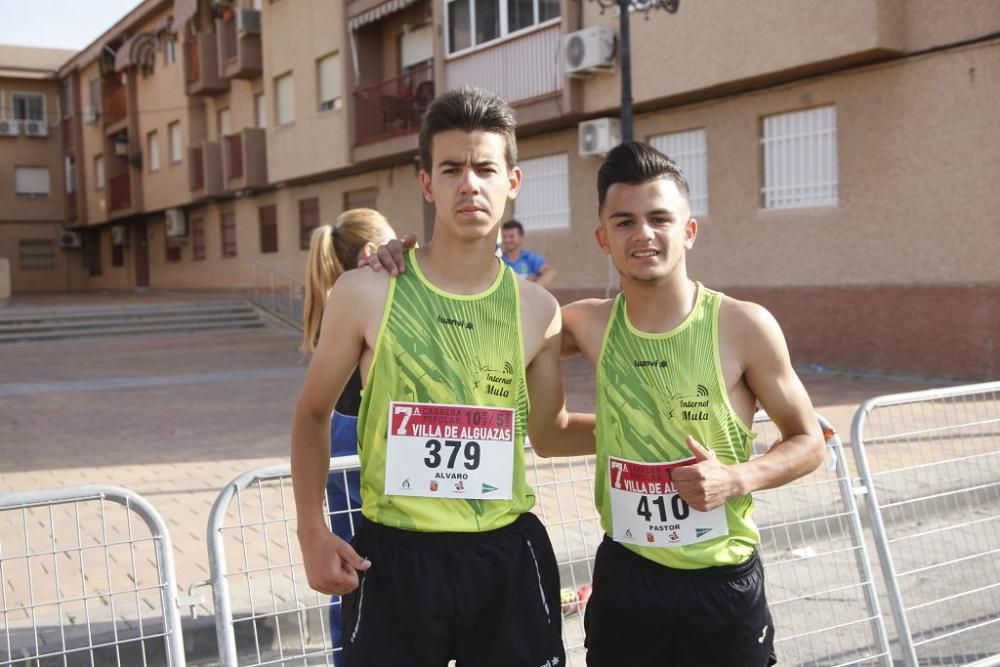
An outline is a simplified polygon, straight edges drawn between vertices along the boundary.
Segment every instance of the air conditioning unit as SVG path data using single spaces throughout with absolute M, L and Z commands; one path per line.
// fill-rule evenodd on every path
M 613 72 L 616 47 L 616 41 L 613 31 L 605 26 L 593 26 L 565 35 L 563 39 L 563 53 L 566 73 L 570 76 L 582 76 L 597 72 Z
M 43 137 L 48 136 L 48 126 L 44 121 L 26 120 L 22 120 L 21 123 L 22 128 L 22 133 L 28 136 Z
M 92 124 L 96 123 L 101 114 L 100 109 L 90 106 L 82 108 L 82 121 L 87 124 Z
M 16 136 L 19 134 L 20 126 L 16 121 L 8 120 L 0 120 L 0 136 Z
M 241 8 L 237 10 L 236 17 L 236 29 L 238 34 L 260 34 L 261 30 L 260 10 L 246 9 Z
M 60 248 L 80 248 L 82 244 L 82 236 L 80 232 L 74 231 L 63 231 L 60 236 L 59 241 Z
M 599 118 L 582 122 L 578 125 L 579 142 L 579 155 L 584 156 L 603 156 L 622 141 L 620 122 L 618 118 Z
M 187 227 L 185 214 L 183 209 L 174 208 L 166 210 L 166 236 L 173 238 L 182 238 L 187 236 Z
M 129 237 L 128 232 L 128 228 L 124 225 L 115 225 L 111 227 L 111 241 L 113 245 L 118 246 L 127 245 Z

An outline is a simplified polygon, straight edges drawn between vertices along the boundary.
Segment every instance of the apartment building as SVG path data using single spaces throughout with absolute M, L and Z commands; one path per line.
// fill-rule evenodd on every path
M 73 51 L 0 45 L 0 257 L 7 259 L 0 277 L 0 285 L 12 285 L 15 291 L 30 288 L 51 291 L 68 290 L 83 279 L 80 259 L 79 239 L 75 234 L 62 239 L 66 200 L 75 196 L 74 172 L 62 163 L 60 82 L 56 74 L 59 67 L 74 55 Z M 61 244 L 73 246 L 74 255 L 60 249 Z
M 80 233 L 82 249 L 58 261 L 77 264 L 68 289 L 240 287 L 248 284 L 254 266 L 299 276 L 310 229 L 331 222 L 345 207 L 376 206 L 402 231 L 428 238 L 433 216 L 419 195 L 416 160 L 419 117 L 436 93 L 465 83 L 485 86 L 504 96 L 517 111 L 524 188 L 507 214 L 525 224 L 528 247 L 545 255 L 559 269 L 555 290 L 563 299 L 615 290 L 614 275 L 592 238 L 596 219 L 596 174 L 601 155 L 615 143 L 622 74 L 614 51 L 619 17 L 588 0 L 147 0 L 58 71 L 65 99 L 60 157 L 49 164 L 54 175 L 75 169 L 76 192 L 64 202 L 66 228 Z M 1000 370 L 1000 281 L 998 208 L 1000 55 L 1000 5 L 990 0 L 771 0 L 755 3 L 683 0 L 677 14 L 639 8 L 631 14 L 631 56 L 636 138 L 649 141 L 677 159 L 688 174 L 701 233 L 689 263 L 692 275 L 710 286 L 766 304 L 782 323 L 796 363 L 933 375 L 994 378 Z M 14 290 L 53 289 L 41 281 L 17 279 Z

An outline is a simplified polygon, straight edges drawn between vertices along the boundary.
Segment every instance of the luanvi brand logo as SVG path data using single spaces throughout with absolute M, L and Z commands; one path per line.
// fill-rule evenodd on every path
M 441 324 L 459 327 L 469 330 L 473 330 L 475 326 L 473 322 L 444 316 L 439 314 L 437 317 L 437 321 Z
M 648 360 L 634 360 L 634 366 L 638 368 L 649 367 L 664 368 L 668 368 L 668 363 L 666 360 L 658 359 L 652 359 Z

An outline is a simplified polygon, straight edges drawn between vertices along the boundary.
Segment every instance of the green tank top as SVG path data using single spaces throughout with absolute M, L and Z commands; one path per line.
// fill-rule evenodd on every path
M 615 298 L 597 366 L 597 467 L 595 475 L 595 497 L 604 531 L 613 536 L 613 528 L 608 456 L 639 462 L 670 462 L 692 457 L 684 439 L 688 433 L 714 453 L 722 464 L 733 464 L 748 461 L 755 436 L 732 411 L 723 379 L 718 346 L 718 317 L 722 294 L 697 285 L 696 304 L 687 318 L 671 332 L 652 334 L 639 331 L 628 320 L 624 295 Z M 730 499 L 724 508 L 728 535 L 683 546 L 652 547 L 623 543 L 626 548 L 662 565 L 683 570 L 738 564 L 750 557 L 760 537 L 751 515 L 754 506 L 750 495 Z
M 523 447 L 529 406 L 524 363 L 519 289 L 517 276 L 501 262 L 496 280 L 486 291 L 475 295 L 453 295 L 432 285 L 423 274 L 413 250 L 407 257 L 408 271 L 391 280 L 382 321 L 359 412 L 358 431 L 363 516 L 376 523 L 402 529 L 439 532 L 480 532 L 503 527 L 534 507 L 534 490 L 526 483 Z M 386 469 L 392 401 L 453 406 L 486 406 L 513 409 L 513 473 L 510 499 L 416 497 L 386 493 Z M 462 470 L 461 464 L 448 454 L 447 446 L 441 454 Z M 441 484 L 456 483 L 449 479 Z

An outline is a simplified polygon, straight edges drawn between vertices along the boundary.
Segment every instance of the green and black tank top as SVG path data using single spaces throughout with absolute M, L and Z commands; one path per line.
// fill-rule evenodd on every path
M 422 272 L 414 250 L 407 255 L 408 271 L 391 280 L 381 325 L 363 394 L 358 425 L 359 454 L 362 464 L 361 483 L 362 511 L 365 518 L 380 524 L 407 530 L 442 532 L 479 532 L 503 527 L 533 507 L 536 495 L 525 479 L 524 442 L 529 405 L 526 383 L 518 279 L 502 262 L 494 283 L 484 292 L 473 295 L 454 295 L 432 285 Z M 436 498 L 386 494 L 386 466 L 390 406 L 392 402 L 499 407 L 514 410 L 512 491 L 510 499 Z
M 638 462 L 670 462 L 692 457 L 684 441 L 688 433 L 713 452 L 721 463 L 734 464 L 747 461 L 751 453 L 754 435 L 734 412 L 729 401 L 720 363 L 718 325 L 722 294 L 697 285 L 696 304 L 687 318 L 672 331 L 652 334 L 639 331 L 629 321 L 624 296 L 620 294 L 613 305 L 597 367 L 597 467 L 595 477 L 595 497 L 604 531 L 613 534 L 608 465 L 608 455 Z M 649 559 L 675 569 L 695 569 L 741 563 L 750 557 L 760 537 L 751 515 L 754 506 L 750 495 L 729 499 L 725 509 L 728 535 L 684 546 L 657 548 L 624 543 L 625 547 Z

